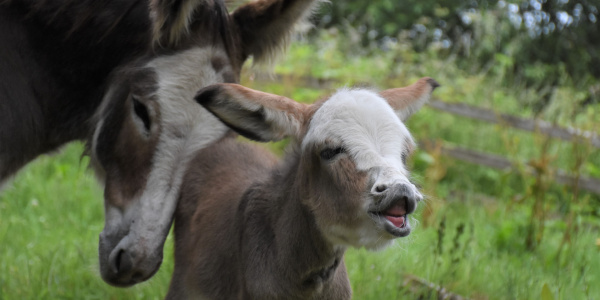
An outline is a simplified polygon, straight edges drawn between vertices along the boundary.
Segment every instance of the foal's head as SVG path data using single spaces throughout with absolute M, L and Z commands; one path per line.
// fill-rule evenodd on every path
M 303 203 L 314 215 L 318 227 L 332 244 L 373 249 L 383 247 L 395 238 L 407 236 L 411 230 L 407 215 L 413 212 L 423 196 L 409 180 L 409 173 L 406 168 L 406 158 L 414 149 L 415 143 L 403 122 L 413 113 L 419 109 L 438 85 L 433 79 L 424 78 L 409 87 L 387 90 L 377 93 L 365 90 L 341 90 L 325 101 L 312 105 L 304 105 L 283 97 L 260 92 L 232 84 L 223 84 L 207 87 L 197 95 L 196 100 L 231 128 L 251 139 L 262 141 L 278 140 L 286 136 L 294 138 L 299 155 L 294 189 Z
M 112 285 L 127 286 L 146 280 L 156 272 L 162 260 L 162 248 L 170 227 L 182 177 L 188 162 L 195 152 L 221 137 L 228 129 L 192 100 L 197 90 L 210 84 L 226 82 L 238 82 L 242 65 L 250 55 L 259 60 L 267 57 L 287 40 L 294 24 L 305 16 L 314 0 L 266 0 L 250 3 L 240 7 L 230 15 L 220 0 L 150 0 L 150 11 L 153 27 L 148 29 L 152 37 L 147 54 L 122 68 L 114 74 L 96 116 L 96 125 L 89 145 L 92 163 L 105 183 L 105 227 L 100 236 L 100 268 L 103 279 Z

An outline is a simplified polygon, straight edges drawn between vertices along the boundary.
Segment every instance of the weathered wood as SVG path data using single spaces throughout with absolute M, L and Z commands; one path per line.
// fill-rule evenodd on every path
M 538 132 L 548 136 L 568 141 L 584 141 L 589 140 L 590 144 L 596 148 L 600 148 L 600 137 L 596 133 L 575 128 L 567 127 L 562 127 L 556 126 L 551 123 L 539 119 L 531 120 L 505 114 L 500 114 L 490 110 L 476 107 L 461 103 L 450 103 L 433 99 L 427 104 L 432 108 L 453 114 L 483 121 L 496 124 L 502 124 L 519 129 L 532 132 Z
M 517 164 L 504 157 L 480 152 L 457 146 L 451 146 L 447 144 L 440 145 L 442 153 L 446 155 L 460 160 L 501 170 L 512 169 L 517 169 Z M 563 170 L 559 169 L 555 169 L 552 175 L 553 180 L 560 184 L 571 186 L 576 186 L 580 189 L 588 191 L 600 195 L 600 180 L 585 176 L 574 176 Z M 434 147 L 432 143 L 424 142 L 419 142 L 420 146 L 425 149 L 433 149 Z M 525 164 L 525 171 L 530 174 L 535 174 L 538 172 L 533 168 Z
M 455 294 L 436 284 L 429 282 L 424 279 L 417 277 L 413 275 L 406 275 L 404 281 L 402 285 L 406 288 L 413 294 L 422 297 L 426 299 L 432 299 L 431 297 L 435 295 L 437 299 L 442 300 L 462 300 L 469 299 L 462 296 Z

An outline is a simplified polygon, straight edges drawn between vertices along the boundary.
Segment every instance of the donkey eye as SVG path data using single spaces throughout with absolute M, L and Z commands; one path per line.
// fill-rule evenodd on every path
M 151 123 L 149 114 L 147 109 L 145 105 L 143 104 L 138 100 L 137 100 L 135 96 L 132 96 L 132 99 L 134 111 L 136 115 L 143 123 L 144 127 L 146 131 L 150 131 L 150 127 Z
M 327 148 L 321 151 L 320 153 L 320 157 L 325 160 L 330 160 L 334 158 L 336 156 L 340 154 L 345 152 L 345 149 L 341 147 L 336 147 L 338 148 Z

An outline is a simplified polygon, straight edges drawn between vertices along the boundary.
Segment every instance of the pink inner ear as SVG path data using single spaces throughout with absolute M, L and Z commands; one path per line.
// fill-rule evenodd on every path
M 430 98 L 431 94 L 435 88 L 439 87 L 439 85 L 433 78 L 425 77 L 420 79 L 415 83 L 407 87 L 390 89 L 382 91 L 378 94 L 382 97 L 387 100 L 391 107 L 395 110 L 402 120 L 404 120 L 409 116 L 416 111 Z
M 255 129 L 262 128 L 261 132 L 254 132 L 246 131 L 247 134 L 254 134 L 261 137 L 261 141 L 272 141 L 279 140 L 287 136 L 298 136 L 302 130 L 303 125 L 306 113 L 309 109 L 308 105 L 302 104 L 285 97 L 255 90 L 236 84 L 217 84 L 218 88 L 210 97 L 220 100 L 211 105 L 205 106 L 218 117 L 225 121 L 230 127 L 239 129 L 238 131 L 251 128 Z

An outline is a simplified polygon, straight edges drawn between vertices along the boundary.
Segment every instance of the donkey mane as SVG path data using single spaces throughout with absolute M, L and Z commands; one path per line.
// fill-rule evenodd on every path
M 61 34 L 60 38 L 66 40 L 78 35 L 74 38 L 88 37 L 90 43 L 96 46 L 104 44 L 106 39 L 114 35 L 122 35 L 123 28 L 117 29 L 123 21 L 123 26 L 140 25 L 131 23 L 126 17 L 134 10 L 143 7 L 140 11 L 144 13 L 143 24 L 139 29 L 135 28 L 135 34 L 143 38 L 145 46 L 153 45 L 155 50 L 159 55 L 162 49 L 159 45 L 166 44 L 172 45 L 181 43 L 182 48 L 192 44 L 188 38 L 185 43 L 181 42 L 183 35 L 187 34 L 201 26 L 207 33 L 212 34 L 211 42 L 222 40 L 229 55 L 233 54 L 234 35 L 231 31 L 231 21 L 225 1 L 219 0 L 213 0 L 175 1 L 170 7 L 158 7 L 157 1 L 150 0 L 132 0 L 128 1 L 118 0 L 99 1 L 93 0 L 61 0 L 57 1 L 45 0 L 0 0 L 0 5 L 8 6 L 19 9 L 26 19 L 38 19 L 46 26 L 55 27 Z M 154 21 L 152 29 L 148 31 L 150 21 Z M 167 34 L 162 32 L 165 28 L 169 28 Z M 171 47 L 169 51 L 175 50 Z
M 182 0 L 174 1 L 171 7 L 161 7 L 164 1 L 159 3 L 155 0 L 150 0 L 151 16 L 154 25 L 152 29 L 152 44 L 154 47 L 154 51 L 160 52 L 163 45 L 172 45 L 170 50 L 177 49 L 183 49 L 196 42 L 196 37 L 189 36 L 195 31 L 202 27 L 203 32 L 212 34 L 209 38 L 209 42 L 213 44 L 218 41 L 222 41 L 229 57 L 240 57 L 241 54 L 236 52 L 236 37 L 232 30 L 233 21 L 230 16 L 225 2 L 221 0 Z M 203 9 L 197 9 L 203 1 Z M 207 39 L 206 35 L 201 38 Z
M 105 38 L 114 33 L 115 29 L 136 6 L 146 2 L 142 0 L 120 1 L 68 0 L 57 1 L 45 0 L 1 0 L 0 4 L 17 8 L 22 11 L 26 19 L 30 19 L 39 18 L 43 25 L 60 28 L 63 40 L 71 37 L 76 33 L 84 32 L 86 35 L 90 35 L 90 39 L 95 39 L 94 44 L 101 44 Z

